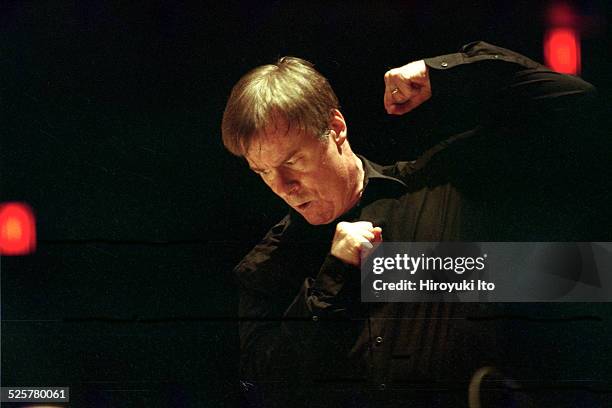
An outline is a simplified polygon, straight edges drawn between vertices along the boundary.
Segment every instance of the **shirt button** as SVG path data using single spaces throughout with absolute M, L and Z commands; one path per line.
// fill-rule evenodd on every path
M 379 336 L 375 339 L 376 344 L 380 345 L 380 343 L 381 345 L 383 341 L 383 337 Z
M 444 67 L 448 67 L 448 63 L 445 61 L 441 63 L 441 66 Z
M 386 384 L 382 383 L 380 384 L 379 385 L 379 390 L 384 391 L 386 388 Z
M 314 321 L 318 321 L 319 320 L 318 315 L 317 317 L 316 315 L 312 317 L 313 322 Z

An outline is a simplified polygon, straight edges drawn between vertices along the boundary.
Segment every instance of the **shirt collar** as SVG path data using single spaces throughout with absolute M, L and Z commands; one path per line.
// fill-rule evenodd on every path
M 400 179 L 393 176 L 391 169 L 394 167 L 386 167 L 371 161 L 360 155 L 357 155 L 362 162 L 364 171 L 364 189 L 363 194 L 365 195 L 368 190 L 368 185 L 377 185 L 379 184 L 392 185 L 401 190 L 404 190 L 408 188 L 406 184 Z

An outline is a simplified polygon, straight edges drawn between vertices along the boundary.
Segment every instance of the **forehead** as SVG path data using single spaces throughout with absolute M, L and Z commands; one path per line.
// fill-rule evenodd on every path
M 307 136 L 303 130 L 296 129 L 292 127 L 284 120 L 279 120 L 270 124 L 262 131 L 255 134 L 244 156 L 250 164 L 258 167 L 278 165 L 302 148 L 307 140 Z

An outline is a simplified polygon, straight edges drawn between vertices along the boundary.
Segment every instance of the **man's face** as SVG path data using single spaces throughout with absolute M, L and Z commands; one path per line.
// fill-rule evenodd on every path
M 290 128 L 285 120 L 278 120 L 269 126 L 255 138 L 245 156 L 250 166 L 278 196 L 303 216 L 310 224 L 317 225 L 330 223 L 352 207 L 358 199 L 360 190 L 359 179 L 356 173 L 355 157 L 350 150 L 346 141 L 346 127 L 341 114 L 337 112 L 330 125 L 331 130 L 323 141 L 318 136 Z

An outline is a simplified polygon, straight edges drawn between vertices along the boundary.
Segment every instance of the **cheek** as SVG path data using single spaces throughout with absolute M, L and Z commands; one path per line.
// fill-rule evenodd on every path
M 330 199 L 330 188 L 328 181 L 327 176 L 318 173 L 312 175 L 304 180 L 303 186 L 305 190 L 315 194 L 319 199 Z

